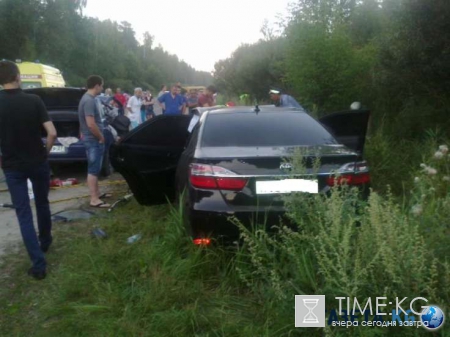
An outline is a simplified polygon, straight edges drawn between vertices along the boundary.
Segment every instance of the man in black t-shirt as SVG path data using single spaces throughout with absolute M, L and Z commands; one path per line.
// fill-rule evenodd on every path
M 0 135 L 1 163 L 20 227 L 22 237 L 33 266 L 29 269 L 28 274 L 39 280 L 46 277 L 46 260 L 44 254 L 48 250 L 52 240 L 51 230 L 52 224 L 48 197 L 50 184 L 50 171 L 47 158 L 56 138 L 56 130 L 49 117 L 43 102 L 38 96 L 24 93 L 20 88 L 20 73 L 16 64 L 9 61 L 0 61 L 0 83 L 4 88 L 0 93 Z M 31 181 L 35 198 L 39 236 L 37 236 L 33 223 L 33 219 L 28 192 L 27 183 L 28 178 Z M 46 145 L 42 142 L 42 127 L 47 133 Z

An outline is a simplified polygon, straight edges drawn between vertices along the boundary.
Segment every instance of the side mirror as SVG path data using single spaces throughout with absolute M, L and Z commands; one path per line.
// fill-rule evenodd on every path
M 359 102 L 354 102 L 350 105 L 350 109 L 353 110 L 360 110 L 361 108 L 361 103 Z

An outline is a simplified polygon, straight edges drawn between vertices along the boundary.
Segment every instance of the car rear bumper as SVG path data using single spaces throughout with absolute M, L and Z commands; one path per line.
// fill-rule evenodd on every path
M 242 230 L 241 226 L 251 230 L 256 227 L 263 228 L 267 231 L 273 230 L 273 226 L 280 225 L 281 222 L 287 225 L 291 225 L 285 215 L 285 211 L 263 210 L 252 212 L 234 212 L 230 213 L 203 211 L 189 210 L 189 221 L 191 228 L 191 233 L 194 238 L 199 238 L 204 237 L 220 239 L 226 241 L 231 241 L 238 240 Z
M 48 157 L 48 161 L 50 162 L 57 163 L 80 162 L 84 162 L 87 160 L 86 157 L 86 151 L 83 143 L 76 143 L 78 144 L 74 144 L 67 148 L 66 153 L 50 153 Z
M 220 238 L 226 240 L 238 240 L 240 231 L 237 223 L 241 224 L 247 228 L 251 228 L 257 225 L 263 225 L 268 231 L 272 226 L 280 224 L 280 219 L 285 218 L 285 210 L 284 206 L 255 206 L 251 205 L 245 206 L 231 206 L 224 201 L 223 197 L 219 191 L 211 191 L 191 190 L 192 194 L 189 202 L 190 206 L 187 210 L 189 221 L 190 230 L 193 237 L 211 237 Z
M 83 141 L 79 141 L 74 143 L 67 147 L 65 147 L 65 151 L 60 153 L 56 152 L 51 152 L 48 156 L 48 161 L 52 163 L 59 163 L 82 162 L 86 162 L 86 150 Z M 57 147 L 61 148 L 63 146 L 57 139 L 53 146 L 53 151 Z M 46 140 L 44 137 L 42 140 L 44 145 Z
M 244 206 L 231 206 L 225 202 L 219 191 L 208 191 L 206 196 L 206 191 L 191 189 L 195 197 L 190 198 L 190 206 L 187 210 L 191 234 L 194 238 L 207 237 L 221 239 L 225 241 L 234 241 L 240 238 L 240 227 L 241 225 L 248 229 L 252 229 L 252 227 L 264 228 L 270 232 L 274 230 L 274 226 L 286 225 L 295 230 L 297 227 L 287 215 L 285 207 L 280 205 L 272 206 L 256 206 L 252 205 Z M 361 198 L 367 200 L 369 193 L 369 185 L 360 188 Z
M 83 146 L 83 151 L 70 151 L 69 150 L 67 154 L 50 154 L 48 157 L 48 161 L 54 163 L 76 162 L 84 162 L 87 160 L 84 148 Z
M 80 162 L 86 162 L 86 157 L 82 158 L 66 157 L 53 157 L 49 156 L 47 160 L 51 163 L 63 163 Z

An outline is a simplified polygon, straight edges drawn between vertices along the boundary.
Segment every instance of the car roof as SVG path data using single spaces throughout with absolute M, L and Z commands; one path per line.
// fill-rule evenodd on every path
M 277 107 L 273 105 L 267 105 L 265 106 L 247 106 L 225 107 L 220 107 L 212 108 L 208 110 L 208 114 L 223 114 L 246 113 L 257 113 L 255 112 L 261 113 L 276 112 L 274 113 L 291 112 L 306 113 L 306 111 L 300 108 L 290 107 Z

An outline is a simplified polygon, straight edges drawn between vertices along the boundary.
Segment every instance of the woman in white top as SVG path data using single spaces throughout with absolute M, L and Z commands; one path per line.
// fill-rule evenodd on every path
M 133 96 L 128 100 L 127 107 L 127 117 L 131 120 L 130 129 L 133 129 L 142 123 L 141 117 L 142 95 L 142 89 L 137 87 L 134 91 L 134 96 Z

